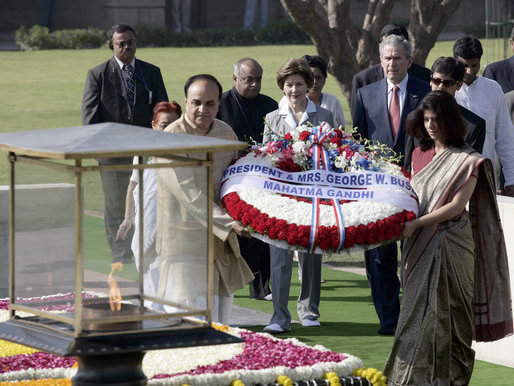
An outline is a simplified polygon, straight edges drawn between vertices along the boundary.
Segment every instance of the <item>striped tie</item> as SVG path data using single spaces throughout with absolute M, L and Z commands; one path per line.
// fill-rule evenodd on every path
M 124 69 L 126 72 L 127 76 L 126 81 L 127 91 L 127 95 L 128 99 L 131 109 L 133 109 L 135 104 L 135 77 L 133 69 L 131 65 L 126 64 L 124 65 Z

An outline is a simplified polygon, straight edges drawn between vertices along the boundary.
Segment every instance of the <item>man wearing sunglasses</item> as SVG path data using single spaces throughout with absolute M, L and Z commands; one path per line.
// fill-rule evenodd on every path
M 454 97 L 457 90 L 462 87 L 465 71 L 464 65 L 452 57 L 440 57 L 434 63 L 431 69 L 431 77 L 430 84 L 432 91 L 439 90 L 445 91 Z M 482 153 L 483 146 L 485 138 L 485 120 L 476 114 L 464 107 L 459 105 L 463 117 L 466 125 L 466 134 L 464 138 L 467 144 L 474 148 L 478 152 Z
M 454 97 L 457 90 L 462 87 L 465 70 L 464 65 L 452 57 L 439 57 L 434 63 L 431 68 L 430 85 L 432 91 L 439 90 L 446 92 Z M 464 138 L 465 142 L 479 152 L 482 153 L 483 146 L 485 138 L 485 120 L 476 114 L 462 106 L 459 105 L 466 127 L 466 133 Z M 415 147 L 419 146 L 419 140 L 410 136 L 406 137 L 406 154 L 411 154 Z
M 112 27 L 107 33 L 109 47 L 113 52 L 113 57 L 105 62 L 88 71 L 82 102 L 82 121 L 84 125 L 108 122 L 114 122 L 151 128 L 151 124 L 154 106 L 160 101 L 169 101 L 159 67 L 135 58 L 136 48 L 136 31 L 128 25 L 119 24 Z M 131 171 L 121 171 L 101 171 L 101 175 L 105 206 L 104 219 L 107 241 L 111 250 L 112 261 L 127 263 L 134 261 L 131 248 L 132 233 L 124 240 L 116 238 L 118 226 L 124 221 L 125 199 Z M 106 158 L 98 160 L 100 165 L 125 164 L 132 164 L 132 157 L 127 158 Z

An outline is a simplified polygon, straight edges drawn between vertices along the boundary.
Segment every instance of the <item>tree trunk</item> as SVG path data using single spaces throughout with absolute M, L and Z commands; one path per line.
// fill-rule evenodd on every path
M 379 61 L 378 46 L 381 29 L 389 22 L 390 16 L 395 0 L 369 0 L 366 14 L 361 27 L 356 26 L 350 15 L 351 0 L 281 0 L 282 4 L 296 25 L 310 37 L 318 52 L 328 63 L 328 72 L 334 76 L 342 92 L 349 101 L 351 92 L 351 81 L 355 73 L 374 64 Z M 463 0 L 411 0 L 411 19 L 408 28 L 411 41 L 414 47 L 414 61 L 423 65 L 429 52 L 433 46 L 438 36 Z
M 419 64 L 424 64 L 427 57 L 430 51 L 434 45 L 439 35 L 461 4 L 462 0 L 435 0 L 431 1 L 421 0 L 411 0 L 411 14 L 410 23 L 408 28 L 411 41 L 414 47 L 413 57 L 415 62 Z M 449 57 L 453 53 L 448 53 Z

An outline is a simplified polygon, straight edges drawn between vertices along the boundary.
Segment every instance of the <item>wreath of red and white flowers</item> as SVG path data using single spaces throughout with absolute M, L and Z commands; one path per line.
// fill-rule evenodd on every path
M 314 253 L 338 253 L 344 250 L 352 252 L 369 249 L 395 240 L 400 236 L 405 223 L 417 218 L 417 198 L 409 184 L 408 173 L 395 163 L 399 161 L 393 151 L 384 145 L 365 140 L 358 141 L 351 132 L 331 128 L 327 123 L 315 127 L 301 126 L 283 136 L 272 135 L 273 140 L 259 147 L 254 146 L 250 152 L 239 159 L 225 171 L 222 181 L 222 202 L 231 217 L 245 225 L 254 236 L 276 246 Z

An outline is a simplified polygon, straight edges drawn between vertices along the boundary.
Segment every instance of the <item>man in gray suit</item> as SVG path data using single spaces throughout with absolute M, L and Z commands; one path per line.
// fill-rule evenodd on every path
M 407 71 L 412 63 L 412 46 L 406 39 L 401 36 L 393 34 L 384 39 L 380 45 L 380 59 L 385 78 L 358 89 L 355 102 L 355 110 L 352 117 L 354 125 L 361 136 L 370 140 L 375 140 L 387 145 L 397 153 L 405 156 L 404 165 L 410 165 L 410 154 L 405 154 L 406 136 L 404 125 L 408 113 L 416 109 L 417 105 L 430 90 L 429 84 L 415 77 L 408 75 Z M 395 242 L 381 247 L 365 252 L 366 270 L 376 311 L 380 321 L 379 335 L 394 335 L 400 309 L 399 298 L 400 284 L 397 275 L 397 247 Z
M 110 47 L 114 54 L 112 58 L 88 71 L 82 102 L 82 121 L 84 125 L 106 122 L 115 122 L 140 126 L 151 128 L 151 123 L 154 106 L 159 102 L 168 100 L 160 69 L 152 64 L 135 59 L 136 45 L 136 31 L 128 25 L 119 24 L 112 27 L 107 34 Z M 124 218 L 126 193 L 131 172 L 127 171 L 101 171 L 105 207 L 104 218 L 107 241 L 110 247 L 113 262 L 119 262 L 128 263 L 134 261 L 131 249 L 132 231 L 125 240 L 116 238 L 117 230 Z M 132 164 L 132 158 L 106 158 L 98 160 L 100 165 L 119 164 Z

